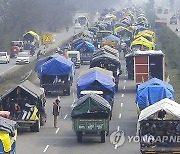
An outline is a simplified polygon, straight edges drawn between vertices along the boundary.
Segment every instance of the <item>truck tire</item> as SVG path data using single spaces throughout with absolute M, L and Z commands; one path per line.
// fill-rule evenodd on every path
M 82 143 L 82 131 L 78 131 L 77 134 L 77 139 L 78 143 Z
M 101 131 L 101 143 L 105 143 L 106 138 L 106 134 L 105 131 Z

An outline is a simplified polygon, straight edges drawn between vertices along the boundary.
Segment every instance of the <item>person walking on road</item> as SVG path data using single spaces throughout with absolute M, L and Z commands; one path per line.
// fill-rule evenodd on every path
M 57 122 L 60 111 L 61 106 L 60 105 L 60 100 L 58 99 L 56 99 L 54 103 L 53 101 L 53 109 L 54 123 L 54 127 L 57 128 Z

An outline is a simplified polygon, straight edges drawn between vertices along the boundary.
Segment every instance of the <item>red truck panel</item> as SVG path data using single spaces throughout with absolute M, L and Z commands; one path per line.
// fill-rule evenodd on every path
M 148 80 L 149 78 L 149 62 L 148 55 L 143 55 L 139 56 L 136 56 L 134 61 L 135 63 L 135 70 L 134 68 L 135 74 L 135 83 L 138 84 L 139 84 Z

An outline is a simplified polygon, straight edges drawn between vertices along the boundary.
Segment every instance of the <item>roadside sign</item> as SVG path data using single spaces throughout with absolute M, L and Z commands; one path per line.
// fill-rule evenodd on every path
M 51 34 L 43 34 L 43 41 L 42 39 L 43 43 L 44 44 L 53 44 L 53 35 Z

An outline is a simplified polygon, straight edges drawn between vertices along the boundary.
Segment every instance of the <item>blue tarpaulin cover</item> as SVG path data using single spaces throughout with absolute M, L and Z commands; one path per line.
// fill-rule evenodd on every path
M 108 36 L 103 39 L 104 40 L 109 41 L 113 41 L 118 43 L 120 40 L 119 38 L 112 34 Z
M 168 99 L 174 100 L 174 91 L 172 86 L 167 83 L 164 82 L 156 78 L 154 78 L 144 83 L 138 87 L 136 98 L 136 102 L 140 110 L 141 110 L 161 100 L 165 98 L 170 98 Z M 154 80 L 154 85 L 153 83 Z
M 86 41 L 85 41 L 81 43 L 75 47 L 75 51 L 76 50 L 80 51 L 78 50 L 80 49 L 84 46 L 88 48 L 89 51 L 94 52 L 95 50 L 95 46 L 93 44 Z
M 57 52 L 56 54 L 45 57 L 42 58 L 37 61 L 34 69 L 35 72 L 38 72 L 39 68 L 40 70 L 41 65 L 42 65 L 47 61 L 53 58 L 54 57 L 58 57 L 59 55 Z
M 41 64 L 41 68 L 38 73 L 39 73 L 39 77 L 41 77 L 43 75 L 66 75 L 73 74 L 74 72 L 74 63 L 64 57 L 59 55 L 58 57 L 54 58 L 51 59 L 47 61 L 42 65 Z
M 115 94 L 115 83 L 113 81 L 112 77 L 109 76 L 101 73 L 97 71 L 94 71 L 90 72 L 81 76 L 78 80 L 77 85 L 77 96 L 80 97 L 80 92 L 84 90 L 108 90 L 113 94 Z M 94 83 L 97 83 L 95 82 L 99 83 L 98 85 Z
M 153 78 L 139 85 L 138 88 L 137 93 L 141 93 L 139 92 L 148 86 L 151 85 L 160 85 L 166 88 L 170 91 L 171 91 L 172 94 L 175 95 L 174 92 L 173 86 L 172 85 L 157 78 Z

